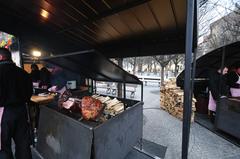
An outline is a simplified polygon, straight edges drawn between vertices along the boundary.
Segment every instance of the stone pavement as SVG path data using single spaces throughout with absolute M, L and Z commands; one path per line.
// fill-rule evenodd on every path
M 181 148 L 182 126 L 182 122 L 170 115 L 166 112 L 160 109 L 160 89 L 157 85 L 155 86 L 150 86 L 144 87 L 144 124 L 143 137 L 148 140 L 167 147 L 167 150 L 165 158 L 168 159 L 181 159 Z M 190 140 L 189 147 L 189 159 L 240 159 L 240 148 L 213 133 L 196 123 L 193 123 L 191 126 Z M 137 97 L 140 96 L 138 92 Z

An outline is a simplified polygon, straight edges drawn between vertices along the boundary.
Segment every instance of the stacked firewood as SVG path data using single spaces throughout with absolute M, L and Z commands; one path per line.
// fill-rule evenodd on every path
M 115 116 L 123 112 L 124 110 L 124 103 L 123 103 L 117 99 L 115 98 L 113 99 L 107 96 L 106 97 L 98 95 L 93 95 L 92 97 L 99 100 L 104 104 L 105 104 L 105 107 L 103 113 L 106 115 Z
M 162 87 L 161 85 L 160 94 L 160 106 L 161 108 L 177 118 L 182 120 L 183 118 L 183 105 L 184 95 L 183 90 L 176 86 L 176 81 L 174 80 L 170 80 L 166 82 L 165 83 Z M 196 101 L 196 100 L 194 97 L 192 100 L 192 115 L 191 120 L 193 123 L 194 119 L 194 111 L 196 111 L 195 105 Z

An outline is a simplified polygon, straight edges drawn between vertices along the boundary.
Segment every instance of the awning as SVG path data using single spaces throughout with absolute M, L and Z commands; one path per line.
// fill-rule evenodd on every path
M 205 81 L 203 79 L 209 78 L 208 77 L 208 73 L 209 69 L 218 69 L 221 67 L 222 59 L 223 52 L 225 52 L 225 58 L 224 65 L 229 67 L 235 63 L 240 61 L 240 41 L 239 41 L 221 47 L 214 50 L 200 57 L 196 60 L 196 69 L 195 78 L 201 80 L 195 80 L 201 82 Z M 183 87 L 184 71 L 184 70 L 178 75 L 177 80 L 177 85 L 181 87 Z
M 111 0 L 113 1 L 105 0 L 98 1 L 94 0 L 74 0 L 70 1 L 50 0 L 37 0 L 31 1 L 21 0 L 10 0 L 6 1 L 0 1 L 0 30 L 16 35 L 20 38 L 21 52 L 30 53 L 32 49 L 36 48 L 40 49 L 44 52 L 51 53 L 55 55 L 84 50 L 89 49 L 96 49 L 107 57 L 119 57 L 142 56 L 147 56 L 165 54 L 177 54 L 185 52 L 186 12 L 186 0 Z M 194 27 L 194 34 L 197 35 L 196 27 Z M 194 41 L 196 41 L 196 36 L 194 36 Z M 195 22 L 196 25 L 196 17 Z
M 76 52 L 63 55 L 60 55 L 41 59 L 42 61 L 46 61 L 56 65 L 60 66 L 65 69 L 69 70 L 73 72 L 98 81 L 120 82 L 130 83 L 137 84 L 142 84 L 142 82 L 135 76 L 127 72 L 117 65 L 99 53 L 94 50 L 88 50 L 86 51 Z

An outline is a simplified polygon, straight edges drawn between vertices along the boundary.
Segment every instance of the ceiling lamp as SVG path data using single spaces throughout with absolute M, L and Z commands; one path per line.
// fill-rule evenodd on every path
M 36 50 L 33 50 L 32 53 L 33 56 L 36 57 L 40 57 L 41 56 L 41 52 Z
M 47 19 L 49 16 L 49 12 L 43 9 L 41 9 L 40 15 L 45 18 Z

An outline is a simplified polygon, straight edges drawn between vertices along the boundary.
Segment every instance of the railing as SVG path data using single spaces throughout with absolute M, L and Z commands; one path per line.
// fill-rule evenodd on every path
M 158 84 L 160 87 L 161 77 L 151 76 L 137 76 L 139 79 L 140 80 L 144 83 L 145 83 L 145 86 L 147 86 L 147 82 L 151 82 L 158 83 Z
M 118 87 L 117 89 L 117 85 L 116 83 L 104 82 L 97 82 L 96 85 L 97 90 L 99 88 L 105 89 L 107 95 L 108 94 L 116 95 L 117 91 Z M 126 92 L 130 92 L 130 98 L 134 98 L 135 96 L 137 85 L 133 84 L 126 84 Z

